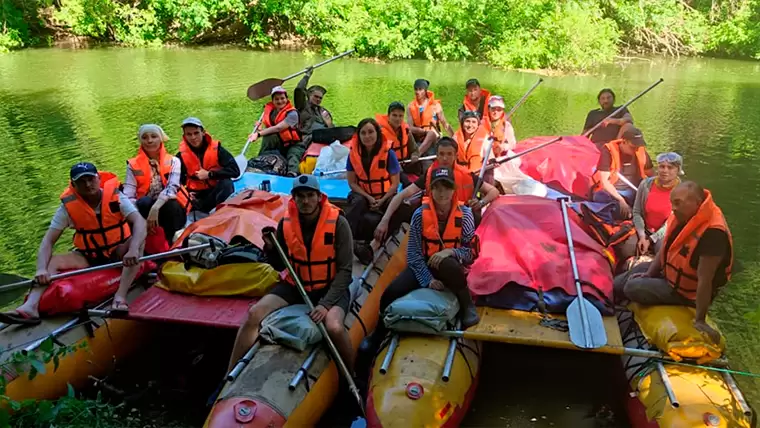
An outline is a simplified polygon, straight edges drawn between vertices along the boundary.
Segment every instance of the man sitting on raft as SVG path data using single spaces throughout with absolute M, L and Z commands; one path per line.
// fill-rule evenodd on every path
M 294 102 L 299 118 L 299 129 L 305 146 L 307 146 L 311 140 L 311 133 L 316 129 L 324 129 L 334 127 L 332 117 L 329 111 L 321 105 L 323 99 L 327 92 L 325 88 L 319 85 L 314 85 L 306 89 L 313 72 L 313 68 L 309 68 L 294 90 Z
M 627 124 L 633 124 L 633 120 L 631 115 L 627 108 L 620 112 L 613 118 L 605 120 L 605 123 L 594 131 L 589 138 L 594 142 L 599 149 L 607 143 L 613 140 L 621 138 L 622 127 Z M 600 91 L 598 95 L 598 102 L 601 108 L 589 111 L 582 132 L 583 133 L 592 128 L 608 116 L 618 108 L 614 106 L 615 98 L 614 92 L 610 88 L 605 88 Z
M 629 180 L 633 186 L 638 186 L 642 180 L 653 175 L 653 167 L 651 159 L 646 150 L 646 144 L 640 131 L 629 124 L 623 133 L 622 138 L 608 142 L 600 150 L 600 156 L 596 171 L 593 176 L 592 200 L 596 202 L 617 202 L 621 219 L 627 219 L 631 217 L 631 206 L 634 201 L 634 190 L 618 178 L 620 174 Z
M 419 152 L 416 141 L 408 124 L 404 122 L 404 116 L 405 110 L 404 105 L 400 102 L 396 101 L 389 104 L 387 115 L 382 115 L 378 114 L 374 117 L 380 126 L 385 141 L 390 142 L 392 150 L 394 151 L 399 162 L 408 160 L 409 162 L 401 166 L 402 171 L 400 177 L 400 181 L 404 187 L 408 186 L 410 182 L 407 174 L 413 174 L 418 176 L 422 174 L 422 165 L 419 161 Z
M 185 186 L 189 193 L 193 210 L 208 213 L 225 200 L 235 191 L 232 179 L 241 174 L 234 157 L 217 141 L 212 138 L 198 118 L 190 117 L 182 121 L 183 138 L 179 145 L 179 151 L 177 155 L 181 162 L 180 184 Z
M 490 91 L 481 87 L 478 79 L 473 78 L 466 81 L 466 93 L 458 112 L 458 119 L 461 123 L 465 111 L 473 111 L 477 112 L 482 120 L 486 120 L 487 106 L 491 97 Z
M 353 262 L 351 230 L 340 209 L 331 204 L 320 190 L 317 178 L 311 175 L 301 175 L 294 180 L 287 213 L 279 223 L 276 231 L 277 241 L 283 249 L 305 288 L 315 308 L 309 315 L 314 322 L 325 322 L 326 329 L 350 370 L 353 366 L 355 355 L 344 322 L 350 303 L 349 285 L 352 281 L 352 270 Z M 258 336 L 261 321 L 269 314 L 283 307 L 304 302 L 289 271 L 284 280 L 273 287 L 270 292 L 250 308 L 247 318 L 238 331 L 229 366 L 230 371 L 255 342 Z M 271 265 L 280 272 L 286 268 L 265 228 L 264 233 L 265 250 Z
M 69 185 L 60 197 L 61 202 L 41 243 L 37 259 L 36 285 L 32 288 L 25 303 L 13 311 L 0 314 L 0 321 L 9 324 L 36 324 L 40 322 L 38 308 L 43 293 L 50 283 L 50 277 L 64 270 L 77 270 L 122 260 L 124 264 L 118 289 L 114 297 L 112 310 L 128 311 L 126 295 L 139 270 L 138 260 L 142 255 L 146 231 L 146 223 L 136 208 L 119 189 L 119 180 L 114 174 L 107 172 L 99 173 L 92 163 L 78 163 L 71 168 Z M 67 227 L 75 230 L 74 241 L 75 250 L 66 254 L 53 255 L 53 247 Z
M 399 223 L 410 220 L 409 207 L 418 205 L 407 204 L 405 201 L 413 198 L 424 190 L 427 196 L 431 196 L 431 178 L 432 170 L 436 168 L 452 168 L 456 187 L 455 194 L 458 201 L 467 201 L 467 206 L 471 208 L 476 228 L 480 222 L 482 208 L 500 196 L 497 188 L 485 182 L 481 184 L 480 193 L 482 199 L 473 198 L 473 191 L 478 180 L 478 176 L 470 172 L 464 167 L 456 163 L 457 155 L 457 144 L 451 137 L 443 137 L 436 143 L 436 159 L 425 175 L 393 197 L 380 222 L 375 230 L 374 238 L 378 242 L 383 242 L 388 232 L 391 222 Z
M 468 288 L 465 267 L 473 262 L 477 255 L 477 248 L 473 244 L 475 228 L 471 209 L 457 200 L 453 169 L 438 167 L 431 172 L 431 196 L 423 199 L 422 206 L 416 210 L 412 218 L 407 250 L 407 259 L 408 267 L 385 289 L 380 302 L 380 320 L 385 311 L 392 302 L 417 289 L 425 287 L 440 291 L 447 289 L 455 294 L 460 305 L 460 314 L 463 330 L 479 322 L 479 317 Z M 381 320 L 375 330 L 362 345 L 363 351 L 375 350 L 386 335 L 387 329 Z
M 616 300 L 624 298 L 646 305 L 680 305 L 696 307 L 694 327 L 708 334 L 715 343 L 719 343 L 720 335 L 704 321 L 710 305 L 720 289 L 730 280 L 733 261 L 733 245 L 732 236 L 722 212 L 712 199 L 711 193 L 692 181 L 686 181 L 675 187 L 670 195 L 673 211 L 667 222 L 664 244 L 651 263 L 640 263 L 629 272 L 616 277 L 614 283 Z
M 407 122 L 411 128 L 413 133 L 418 139 L 422 140 L 419 150 L 424 156 L 432 147 L 435 142 L 441 135 L 441 126 L 445 129 L 450 136 L 455 134 L 453 129 L 446 119 L 440 101 L 434 98 L 434 93 L 428 90 L 430 82 L 424 79 L 417 79 L 414 84 L 415 99 L 409 103 L 407 111 Z
M 260 137 L 263 138 L 258 157 L 268 152 L 276 152 L 283 156 L 287 163 L 287 176 L 294 177 L 298 175 L 300 163 L 307 146 L 301 141 L 301 136 L 298 131 L 299 125 L 299 114 L 288 99 L 287 92 L 282 86 L 276 86 L 271 91 L 271 102 L 266 104 L 263 114 L 263 129 L 255 132 L 249 137 L 252 143 Z

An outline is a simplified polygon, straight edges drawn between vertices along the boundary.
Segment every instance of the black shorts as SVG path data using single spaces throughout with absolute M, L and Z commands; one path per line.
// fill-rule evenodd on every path
M 303 304 L 303 299 L 295 286 L 285 282 L 278 282 L 269 292 L 269 293 L 277 296 L 286 301 L 288 305 Z M 347 288 L 344 293 L 334 306 L 338 306 L 344 310 L 344 314 L 347 315 L 350 301 L 350 293 Z M 312 303 L 316 306 L 319 302 L 319 300 L 327 294 L 329 287 L 324 287 L 326 288 L 311 292 L 307 292 Z
M 107 257 L 99 256 L 93 257 L 89 256 L 79 249 L 75 249 L 74 251 L 83 256 L 87 261 L 90 267 L 100 266 L 106 264 L 121 261 L 114 257 L 115 253 L 112 253 L 112 257 Z

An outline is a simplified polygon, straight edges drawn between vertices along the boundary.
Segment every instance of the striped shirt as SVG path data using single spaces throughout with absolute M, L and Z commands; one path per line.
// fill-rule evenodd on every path
M 180 183 L 181 163 L 178 157 L 172 155 L 171 169 L 167 181 L 167 185 L 160 193 L 158 197 L 165 200 L 176 198 L 176 194 L 179 188 Z M 137 183 L 131 166 L 128 162 L 125 180 L 123 187 L 123 192 L 132 202 L 136 202 Z
M 417 280 L 421 287 L 427 287 L 433 278 L 433 276 L 428 267 L 427 262 L 423 253 L 422 230 L 422 206 L 413 213 L 409 235 L 407 253 L 407 260 L 409 268 L 413 271 Z M 473 261 L 473 257 L 470 245 L 473 238 L 475 229 L 473 215 L 471 209 L 467 206 L 462 206 L 462 246 L 453 250 L 454 254 L 458 261 L 464 265 L 470 265 Z

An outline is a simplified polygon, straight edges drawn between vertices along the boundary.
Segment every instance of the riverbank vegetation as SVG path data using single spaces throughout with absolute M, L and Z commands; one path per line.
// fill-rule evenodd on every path
M 360 56 L 394 59 L 414 58 L 485 61 L 497 66 L 515 68 L 583 69 L 606 62 L 623 53 L 652 53 L 672 55 L 707 55 L 760 59 L 760 0 L 467 0 L 390 0 L 383 2 L 361 0 L 1 0 L 0 51 L 52 44 L 56 39 L 76 37 L 96 42 L 112 42 L 132 46 L 152 46 L 172 43 L 185 44 L 239 43 L 258 48 L 276 47 L 284 42 L 318 46 L 327 53 L 355 47 Z

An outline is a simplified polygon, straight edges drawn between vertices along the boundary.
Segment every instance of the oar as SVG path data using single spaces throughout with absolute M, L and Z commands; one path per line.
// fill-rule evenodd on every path
M 578 272 L 570 223 L 566 206 L 569 202 L 569 198 L 561 198 L 560 202 L 570 258 L 577 296 L 568 307 L 566 314 L 568 322 L 569 334 L 571 342 L 582 349 L 599 348 L 607 344 L 607 337 L 601 314 L 597 308 L 584 297 Z
M 633 185 L 633 183 L 626 178 L 623 174 L 619 172 L 618 175 L 618 179 L 628 186 L 636 192 L 638 191 L 638 188 L 637 187 Z
M 543 78 L 539 78 L 539 79 L 522 97 L 512 108 L 505 117 L 506 120 L 510 120 L 511 117 L 516 111 L 527 99 L 534 90 L 543 82 Z
M 485 152 L 481 152 L 484 156 L 481 167 L 478 179 L 471 198 L 472 199 L 476 198 L 478 192 L 483 181 L 484 175 L 486 171 L 487 167 L 487 160 L 490 155 L 494 141 L 494 138 L 488 138 L 487 147 Z
M 650 91 L 665 80 L 661 77 L 660 79 L 632 98 L 594 126 L 582 134 L 582 136 L 587 137 L 590 135 L 604 123 L 604 121 L 612 118 L 634 102 Z M 494 162 L 489 164 L 488 169 L 492 169 L 497 167 L 501 164 L 557 142 L 561 140 L 563 137 L 558 137 L 547 142 L 535 147 L 519 153 L 513 156 L 503 156 L 495 159 Z
M 243 175 L 247 167 L 248 160 L 245 155 L 252 141 L 252 135 L 257 131 L 260 126 L 262 122 L 264 117 L 263 111 L 258 120 L 254 125 L 253 128 L 240 154 L 235 157 L 235 162 L 237 163 L 239 170 L 239 175 L 233 180 L 235 181 L 239 180 Z
M 176 249 L 161 253 L 145 256 L 138 259 L 138 262 L 151 261 L 175 256 L 204 249 L 213 246 L 212 242 L 191 247 Z M 123 261 L 111 263 L 63 273 L 50 276 L 50 282 L 57 280 L 75 276 L 123 266 Z M 26 280 L 0 286 L 0 292 L 31 286 L 35 283 L 35 280 Z
M 248 98 L 254 101 L 270 95 L 273 88 L 277 86 L 281 86 L 284 82 L 306 73 L 310 69 L 315 69 L 348 55 L 349 55 L 356 50 L 352 49 L 345 52 L 323 61 L 299 72 L 290 75 L 282 79 L 274 78 L 265 79 L 249 87 L 247 93 Z
M 317 325 L 323 338 L 326 342 L 334 360 L 340 371 L 348 383 L 350 391 L 354 396 L 363 415 L 366 418 L 363 402 L 359 391 L 354 381 L 337 348 L 327 332 L 324 322 L 319 322 Z M 305 290 L 301 281 L 298 275 L 291 264 L 287 256 L 273 232 L 268 232 L 270 238 L 274 244 L 280 257 L 294 281 L 298 291 L 310 311 L 314 311 L 314 306 Z

